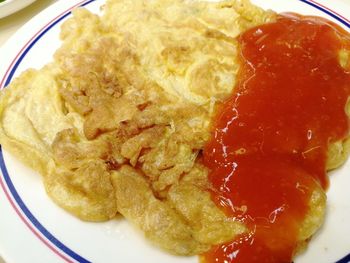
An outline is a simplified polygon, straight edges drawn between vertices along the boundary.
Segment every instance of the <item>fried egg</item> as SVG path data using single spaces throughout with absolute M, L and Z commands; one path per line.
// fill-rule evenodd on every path
M 74 10 L 73 17 L 64 22 L 60 35 L 63 44 L 56 52 L 53 61 L 39 70 L 30 69 L 23 73 L 0 94 L 0 141 L 3 146 L 22 161 L 41 174 L 48 194 L 56 204 L 83 220 L 92 221 L 111 220 L 119 213 L 138 228 L 156 245 L 174 254 L 181 255 L 193 255 L 205 252 L 213 246 L 229 241 L 246 231 L 244 224 L 229 218 L 212 202 L 209 191 L 208 170 L 201 162 L 201 152 L 210 135 L 210 124 L 217 106 L 231 94 L 239 68 L 237 36 L 248 28 L 275 20 L 275 14 L 271 11 L 265 11 L 245 0 L 214 2 L 175 0 L 108 0 L 103 8 L 103 14 L 98 16 L 84 9 Z M 310 200 L 310 210 L 300 231 L 300 248 L 312 236 L 322 223 L 325 209 L 325 194 L 321 188 L 316 189 Z M 348 154 L 349 141 L 335 143 L 329 149 L 329 168 L 334 168 L 342 164 Z

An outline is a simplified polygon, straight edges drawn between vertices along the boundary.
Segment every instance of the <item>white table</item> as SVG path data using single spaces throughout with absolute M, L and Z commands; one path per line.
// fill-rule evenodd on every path
M 4 18 L 0 19 L 0 49 L 4 43 L 23 25 L 28 21 L 34 16 L 44 9 L 58 0 L 38 0 L 27 7 L 23 9 L 18 12 Z M 0 257 L 0 263 L 5 263 L 1 256 Z

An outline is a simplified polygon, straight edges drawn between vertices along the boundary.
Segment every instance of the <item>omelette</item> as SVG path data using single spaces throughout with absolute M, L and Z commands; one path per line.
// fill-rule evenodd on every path
M 229 218 L 213 201 L 209 192 L 208 169 L 202 162 L 202 152 L 211 135 L 211 122 L 217 106 L 226 100 L 233 90 L 239 70 L 237 36 L 251 27 L 274 21 L 277 14 L 252 5 L 248 0 L 236 0 L 213 3 L 200 1 L 170 0 L 108 0 L 103 7 L 103 14 L 99 16 L 81 8 L 74 10 L 73 15 L 63 24 L 60 35 L 63 45 L 55 52 L 53 61 L 38 70 L 29 69 L 16 78 L 0 95 L 0 141 L 2 146 L 23 162 L 41 174 L 47 193 L 55 203 L 70 213 L 85 221 L 100 221 L 111 220 L 119 213 L 144 233 L 145 237 L 164 250 L 177 255 L 195 255 L 204 253 L 212 247 L 232 240 L 247 231 L 245 223 Z M 309 209 L 298 235 L 298 252 L 322 224 L 324 218 L 326 195 L 320 186 L 314 190 L 309 202 Z M 333 169 L 345 162 L 349 152 L 349 139 L 331 144 L 329 148 L 327 170 Z

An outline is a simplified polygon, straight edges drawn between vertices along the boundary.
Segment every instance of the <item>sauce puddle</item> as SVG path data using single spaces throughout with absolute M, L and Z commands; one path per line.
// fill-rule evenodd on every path
M 317 187 L 327 188 L 328 182 L 326 171 L 327 152 L 329 143 L 343 139 L 349 134 L 349 119 L 344 110 L 350 93 L 350 73 L 340 65 L 339 52 L 343 49 L 350 49 L 349 35 L 339 27 L 321 18 L 309 17 L 288 14 L 277 18 L 276 22 L 259 26 L 240 35 L 241 67 L 237 85 L 230 99 L 223 104 L 213 125 L 214 130 L 212 138 L 204 149 L 204 163 L 210 170 L 209 179 L 213 187 L 211 193 L 214 201 L 227 215 L 243 222 L 248 227 L 248 232 L 232 241 L 214 248 L 203 256 L 204 262 L 267 263 L 282 263 L 291 262 L 298 242 L 299 228 L 309 208 L 310 196 Z

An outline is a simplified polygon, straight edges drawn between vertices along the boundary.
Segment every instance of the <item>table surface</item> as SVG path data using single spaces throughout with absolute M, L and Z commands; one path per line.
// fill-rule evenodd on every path
M 9 16 L 0 19 L 0 49 L 4 43 L 23 25 L 28 21 L 34 16 L 44 9 L 58 0 L 38 0 L 25 8 Z M 5 263 L 3 259 L 2 259 L 0 254 L 0 263 Z
M 0 19 L 0 48 L 17 30 L 34 16 L 47 7 L 55 2 L 59 1 L 57 0 L 37 0 L 37 1 L 33 3 L 25 8 L 9 16 Z

